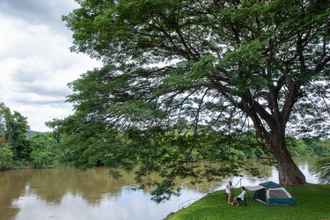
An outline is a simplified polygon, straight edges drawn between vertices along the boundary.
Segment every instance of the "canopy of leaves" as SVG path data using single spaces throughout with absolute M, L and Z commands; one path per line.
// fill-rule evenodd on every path
M 76 104 L 76 109 L 84 114 L 83 116 L 91 120 L 106 120 L 110 123 L 143 128 L 161 124 L 165 126 L 172 125 L 184 119 L 195 127 L 206 124 L 227 131 L 253 126 L 261 132 L 266 133 L 273 124 L 279 123 L 284 128 L 290 118 L 290 131 L 307 132 L 317 135 L 329 135 L 329 129 L 321 129 L 324 124 L 320 119 L 328 118 L 329 70 L 329 30 L 329 2 L 320 0 L 282 0 L 266 1 L 246 0 L 242 1 L 208 0 L 203 1 L 187 0 L 136 0 L 106 1 L 80 0 L 80 7 L 63 18 L 73 31 L 74 43 L 73 50 L 87 53 L 104 61 L 104 68 L 86 73 L 82 78 L 72 84 L 75 94 L 70 97 L 70 101 Z
M 260 141 L 271 143 L 269 136 L 277 132 L 284 136 L 289 125 L 290 132 L 302 135 L 305 131 L 314 136 L 329 136 L 329 111 L 327 107 L 329 103 L 330 39 L 330 3 L 326 0 L 197 0 L 118 0 L 79 0 L 80 7 L 63 18 L 73 33 L 74 51 L 86 53 L 103 61 L 105 67 L 88 72 L 71 84 L 74 93 L 68 99 L 74 104 L 76 113 L 64 121 L 65 140 L 70 140 L 75 147 L 68 152 L 69 160 L 73 158 L 83 164 L 98 164 L 125 165 L 139 161 L 145 173 L 151 170 L 159 170 L 166 179 L 161 188 L 171 186 L 174 177 L 188 175 L 193 176 L 199 171 L 191 165 L 196 161 L 209 161 L 208 166 L 212 168 L 212 162 L 219 160 L 228 161 L 232 172 L 236 171 L 238 158 L 228 158 L 227 146 L 235 150 L 233 138 L 239 132 L 244 133 L 254 128 Z M 78 156 L 74 150 L 86 152 Z M 214 167 L 208 173 L 218 173 Z M 202 172 L 195 176 L 205 176 Z M 88 157 L 92 152 L 95 158 Z M 207 132 L 199 132 L 204 128 Z

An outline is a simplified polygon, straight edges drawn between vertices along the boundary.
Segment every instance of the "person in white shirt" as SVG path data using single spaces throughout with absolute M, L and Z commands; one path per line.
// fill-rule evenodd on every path
M 228 204 L 231 204 L 232 200 L 232 183 L 230 180 L 226 186 L 225 185 L 225 190 L 226 200 Z
M 234 206 L 238 206 L 242 204 L 246 201 L 246 194 L 247 192 L 245 187 L 240 188 L 242 189 L 241 193 L 236 197 L 235 197 L 233 202 L 232 205 Z

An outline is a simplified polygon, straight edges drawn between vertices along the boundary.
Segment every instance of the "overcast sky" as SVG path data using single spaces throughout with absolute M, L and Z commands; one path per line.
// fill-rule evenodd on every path
M 61 19 L 62 15 L 67 13 L 78 5 L 73 0 L 0 0 L 0 25 L 1 29 L 0 38 L 0 102 L 4 102 L 8 106 L 14 110 L 18 111 L 28 118 L 29 123 L 32 130 L 43 131 L 48 130 L 44 123 L 54 118 L 62 118 L 71 113 L 71 105 L 65 102 L 66 96 L 71 93 L 67 86 L 68 83 L 78 78 L 80 74 L 99 65 L 99 63 L 82 54 L 71 53 L 69 48 L 72 44 L 71 33 L 65 26 Z

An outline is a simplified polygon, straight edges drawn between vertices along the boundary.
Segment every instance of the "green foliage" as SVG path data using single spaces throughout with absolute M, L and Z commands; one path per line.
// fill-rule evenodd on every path
M 44 132 L 46 133 L 38 133 L 32 134 L 29 140 L 31 143 L 32 148 L 35 149 L 51 148 L 51 145 L 55 143 L 57 143 L 56 142 L 53 137 L 52 133 Z
M 83 167 L 108 166 L 114 168 L 123 168 L 135 171 L 137 179 L 141 179 L 150 174 L 156 173 L 162 178 L 155 182 L 149 183 L 157 186 L 154 193 L 154 199 L 158 201 L 169 197 L 172 193 L 177 191 L 175 183 L 177 179 L 190 178 L 190 182 L 194 184 L 203 180 L 210 181 L 217 180 L 229 175 L 238 174 L 243 170 L 250 169 L 244 161 L 251 159 L 261 159 L 266 153 L 258 147 L 258 143 L 253 135 L 249 133 L 235 136 L 222 134 L 206 128 L 196 133 L 191 129 L 181 130 L 177 128 L 165 130 L 160 128 L 148 129 L 144 131 L 137 129 L 130 129 L 122 131 L 107 126 L 104 122 L 95 123 L 76 121 L 78 116 L 72 116 L 63 121 L 61 129 L 63 131 L 61 142 L 57 147 L 59 153 L 58 158 L 63 163 Z
M 30 161 L 29 161 L 34 168 L 48 168 L 54 166 L 56 161 L 57 153 L 56 142 L 52 136 L 48 133 L 40 133 L 33 135 L 30 139 L 30 141 L 32 150 L 30 154 Z
M 58 130 L 54 130 L 60 133 L 61 138 L 56 144 L 56 149 L 58 162 L 65 164 L 78 166 L 83 167 L 92 167 L 100 165 L 105 165 L 113 153 L 116 155 L 116 149 L 121 150 L 120 146 L 124 146 L 124 144 L 117 144 L 120 140 L 115 136 L 119 133 L 114 130 L 109 129 L 105 127 L 100 124 L 88 124 L 87 122 L 82 126 L 77 126 L 78 121 L 76 121 L 76 117 L 71 117 L 62 122 L 66 126 L 57 127 Z
M 303 157 L 318 157 L 316 158 L 328 156 L 330 155 L 330 144 L 329 139 L 325 139 L 311 138 L 298 139 L 293 137 L 288 137 L 287 140 L 287 144 L 289 148 L 289 149 L 294 157 L 302 158 Z
M 27 135 L 29 127 L 27 121 L 26 117 L 22 116 L 19 112 L 13 112 L 7 107 L 2 104 L 0 107 L 0 124 L 2 124 L 0 127 L 0 131 L 3 135 L 2 137 L 4 138 L 6 143 L 8 143 L 12 148 L 14 155 L 15 160 L 28 160 L 31 150 Z
M 33 149 L 30 156 L 31 160 L 31 165 L 35 168 L 48 168 L 54 165 L 54 156 L 52 152 L 51 152 L 47 149 Z
M 293 137 L 288 137 L 287 140 L 287 144 L 289 149 L 291 153 L 294 157 L 305 157 L 315 155 L 313 151 L 313 148 L 308 145 L 307 145 L 305 141 L 301 139 L 297 139 Z
M 28 159 L 30 151 L 31 151 L 30 146 L 30 144 L 27 139 L 28 127 L 27 119 L 17 112 L 13 112 L 7 119 L 7 136 L 8 144 L 9 144 L 13 147 L 16 159 Z
M 78 80 L 72 83 L 74 94 L 68 99 L 74 104 L 78 115 L 88 121 L 100 121 L 105 120 L 112 126 L 145 128 L 160 124 L 164 126 L 186 120 L 195 126 L 207 124 L 229 132 L 247 124 L 246 119 L 251 120 L 259 138 L 269 137 L 273 132 L 266 131 L 267 126 L 272 130 L 287 126 L 288 122 L 293 121 L 292 113 L 306 116 L 315 113 L 303 103 L 311 103 L 307 98 L 301 103 L 297 102 L 310 94 L 316 97 L 323 97 L 330 88 L 323 86 L 314 90 L 315 83 L 321 80 L 328 80 L 329 38 L 328 18 L 330 14 L 329 3 L 322 2 L 322 8 L 315 1 L 308 1 L 300 5 L 297 0 L 253 1 L 204 1 L 182 0 L 160 1 L 132 0 L 128 1 L 103 1 L 83 0 L 78 2 L 81 6 L 63 18 L 73 33 L 74 42 L 73 50 L 86 53 L 104 60 L 104 67 L 87 72 Z M 293 123 L 298 126 L 305 123 Z M 267 144 L 271 141 L 262 140 Z
M 0 145 L 0 170 L 2 170 L 9 169 L 14 167 L 14 154 L 10 146 L 6 145 Z
M 307 139 L 303 139 L 305 143 L 305 145 L 307 145 L 310 150 L 308 151 L 312 152 L 311 155 L 316 155 L 320 157 L 325 157 L 330 156 L 330 139 L 325 139 L 309 138 L 305 138 Z
M 0 104 L 0 146 L 3 145 L 8 146 L 3 150 L 7 150 L 2 153 L 8 153 L 8 148 L 13 155 L 13 159 L 15 162 L 15 166 L 24 166 L 31 165 L 36 168 L 44 168 L 49 167 L 54 165 L 57 160 L 58 151 L 55 144 L 59 142 L 58 133 L 55 132 L 51 134 L 49 133 L 42 133 L 30 132 L 27 120 L 24 116 L 17 112 L 13 112 L 7 107 L 3 104 Z M 4 163 L 10 163 L 6 160 L 3 160 Z M 55 121 L 50 124 L 55 125 Z M 8 167 L 14 167 L 13 165 Z
M 329 82 L 329 26 L 330 4 L 322 0 L 322 7 L 315 1 L 282 0 L 266 1 L 246 0 L 242 1 L 146 0 L 101 1 L 89 0 L 79 0 L 79 7 L 63 18 L 73 32 L 74 44 L 72 49 L 100 59 L 105 63 L 102 68 L 89 71 L 71 84 L 74 93 L 68 98 L 75 108 L 75 113 L 57 126 L 56 131 L 61 130 L 62 157 L 65 161 L 79 165 L 140 166 L 139 174 L 157 171 L 167 180 L 158 184 L 161 188 L 171 187 L 175 178 L 189 176 L 200 178 L 215 178 L 237 172 L 242 160 L 256 155 L 260 156 L 267 152 L 284 152 L 287 124 L 300 126 L 303 117 L 311 114 L 316 120 L 316 113 L 303 103 L 320 103 L 309 101 L 309 97 L 324 97 L 330 88 L 323 85 L 314 88 L 317 82 Z M 277 160 L 293 167 L 284 171 L 296 171 L 292 181 L 302 183 L 304 179 L 291 163 L 290 155 L 275 154 Z M 293 141 L 290 145 L 298 154 L 308 148 L 301 142 Z M 321 104 L 319 118 L 324 119 L 326 110 Z M 195 165 L 204 162 L 205 169 L 198 169 Z M 220 160 L 225 165 L 218 167 L 213 165 Z M 246 135 L 253 130 L 255 135 Z
M 330 157 L 326 157 L 328 158 L 324 158 L 317 161 L 315 168 L 316 172 L 320 175 L 321 178 L 328 182 L 330 182 Z
M 60 128 L 62 124 L 62 120 L 56 119 L 51 120 L 53 121 L 46 122 L 46 124 L 49 128 L 53 129 L 52 130 L 51 134 L 56 143 L 59 144 L 61 141 L 61 128 Z

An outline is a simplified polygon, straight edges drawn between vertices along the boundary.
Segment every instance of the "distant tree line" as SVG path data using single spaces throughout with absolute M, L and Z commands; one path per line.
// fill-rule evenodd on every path
M 51 133 L 46 133 L 34 132 L 30 130 L 26 117 L 22 116 L 19 112 L 10 110 L 9 108 L 2 103 L 0 103 L 0 170 L 13 168 L 17 168 L 31 166 L 37 168 L 51 167 L 54 163 L 55 153 L 55 144 L 56 142 Z

